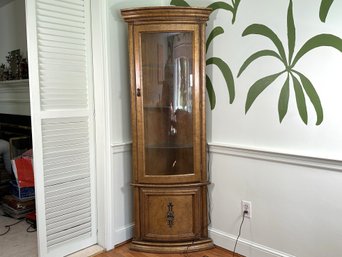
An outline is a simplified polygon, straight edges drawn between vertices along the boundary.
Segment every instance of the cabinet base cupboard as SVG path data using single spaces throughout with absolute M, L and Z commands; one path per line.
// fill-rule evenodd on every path
M 130 70 L 132 138 L 133 142 L 132 152 L 133 170 L 134 214 L 135 229 L 131 249 L 140 251 L 166 253 L 188 252 L 207 249 L 214 246 L 208 236 L 207 180 L 205 106 L 205 25 L 211 10 L 206 8 L 175 7 L 165 6 L 163 7 L 149 7 L 121 10 L 122 17 L 128 24 L 128 41 Z

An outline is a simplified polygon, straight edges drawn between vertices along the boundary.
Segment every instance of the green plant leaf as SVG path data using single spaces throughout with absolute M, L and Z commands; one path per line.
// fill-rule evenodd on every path
M 296 98 L 297 108 L 301 118 L 304 123 L 307 124 L 308 120 L 306 105 L 306 102 L 302 86 L 297 78 L 292 74 L 291 75 L 292 79 Z
M 233 13 L 232 24 L 234 24 L 236 19 L 237 12 L 240 2 L 240 0 L 235 0 L 237 1 L 232 0 L 233 4 L 234 11 Z
M 234 12 L 234 9 L 231 5 L 221 1 L 217 1 L 219 2 L 215 2 L 209 5 L 207 8 L 211 8 L 213 12 L 218 9 L 223 9 L 229 11 Z
M 210 44 L 214 38 L 224 33 L 224 31 L 222 27 L 218 26 L 214 28 L 209 35 L 207 40 L 206 43 L 206 53 L 208 49 Z
M 247 98 L 245 106 L 245 113 L 247 113 L 253 103 L 260 93 L 261 93 L 277 78 L 283 73 L 286 71 L 282 71 L 282 72 L 270 75 L 260 79 L 253 84 L 250 88 L 247 95 Z
M 280 123 L 281 123 L 286 114 L 288 110 L 289 97 L 290 93 L 289 88 L 289 75 L 288 75 L 286 80 L 281 90 L 281 91 L 278 102 L 278 111 Z
M 212 111 L 215 108 L 216 104 L 216 97 L 213 87 L 212 83 L 209 77 L 206 74 L 206 87 L 208 94 L 209 101 L 210 103 L 210 107 Z
M 179 6 L 190 7 L 190 6 L 186 1 L 182 0 L 171 0 L 170 5 Z
M 322 123 L 324 115 L 323 114 L 323 110 L 319 96 L 316 91 L 313 85 L 309 79 L 306 76 L 299 72 L 295 71 L 294 72 L 299 75 L 301 82 L 306 93 L 309 98 L 315 109 L 316 114 L 317 118 L 316 125 L 320 125 Z
M 268 56 L 275 57 L 282 61 L 281 56 L 280 58 L 279 54 L 272 50 L 262 50 L 253 54 L 248 58 L 246 60 L 241 67 L 237 76 L 238 78 L 246 68 L 255 60 L 261 57 Z
M 322 0 L 320 7 L 319 14 L 320 20 L 323 22 L 327 21 L 326 20 L 326 18 L 331 6 L 334 1 L 335 0 Z
M 290 0 L 287 16 L 287 31 L 288 41 L 289 59 L 289 63 L 291 63 L 292 57 L 294 52 L 296 36 L 296 32 L 293 15 L 293 7 L 292 0 Z
M 287 59 L 286 57 L 284 48 L 279 38 L 278 37 L 271 29 L 264 25 L 260 24 L 252 24 L 245 29 L 242 35 L 243 36 L 254 34 L 258 34 L 266 37 L 270 39 L 274 44 L 278 50 L 279 54 L 282 59 L 283 63 L 287 64 Z
M 215 64 L 220 70 L 224 78 L 228 89 L 229 95 L 229 103 L 232 104 L 235 98 L 235 85 L 233 76 L 231 71 L 228 65 L 221 59 L 217 57 L 212 57 L 208 59 L 207 58 L 206 65 L 208 65 Z
M 293 61 L 292 66 L 294 66 L 303 55 L 315 48 L 325 46 L 332 47 L 342 52 L 342 39 L 334 35 L 328 34 L 320 34 L 318 35 L 313 37 L 306 42 L 301 48 L 296 55 Z

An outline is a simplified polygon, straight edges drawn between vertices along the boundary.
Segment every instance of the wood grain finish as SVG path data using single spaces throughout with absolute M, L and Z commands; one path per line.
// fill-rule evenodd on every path
M 130 250 L 129 247 L 129 243 L 119 246 L 113 250 L 96 256 L 97 257 L 233 257 L 233 253 L 229 251 L 220 247 L 215 246 L 213 249 L 203 251 L 199 251 L 195 252 L 191 251 L 191 246 L 188 247 L 188 249 L 181 253 L 176 254 L 144 253 Z M 236 254 L 235 253 L 235 257 L 243 257 L 242 255 Z
M 133 170 L 134 214 L 135 229 L 131 249 L 142 251 L 160 253 L 181 253 L 185 251 L 199 251 L 213 247 L 212 240 L 208 238 L 206 152 L 205 113 L 205 25 L 211 10 L 206 8 L 165 7 L 149 7 L 121 10 L 122 16 L 128 24 L 131 88 L 131 112 L 133 145 L 132 154 Z

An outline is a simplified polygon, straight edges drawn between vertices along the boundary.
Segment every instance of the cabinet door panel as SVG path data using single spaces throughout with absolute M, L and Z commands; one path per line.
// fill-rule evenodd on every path
M 191 240 L 199 237 L 200 231 L 200 211 L 199 211 L 201 200 L 200 188 L 172 189 L 157 189 L 145 188 L 141 189 L 142 205 L 142 235 L 143 239 L 153 241 L 176 241 Z
M 138 148 L 138 174 L 140 182 L 157 183 L 174 183 L 179 181 L 188 182 L 199 181 L 201 169 L 200 160 L 201 149 L 200 140 L 201 136 L 200 131 L 199 99 L 200 95 L 199 79 L 199 55 L 197 49 L 198 45 L 199 29 L 197 25 L 183 25 L 181 29 L 178 25 L 146 25 L 136 26 L 134 32 L 135 37 L 134 46 L 136 71 L 141 72 L 136 78 L 136 88 L 137 92 L 136 101 L 138 128 L 137 134 Z

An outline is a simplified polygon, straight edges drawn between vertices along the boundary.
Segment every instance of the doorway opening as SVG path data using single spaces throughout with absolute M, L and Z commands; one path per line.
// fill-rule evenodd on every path
M 0 204 L 0 242 L 1 254 L 5 256 L 28 256 L 33 257 L 38 256 L 35 208 L 34 183 L 33 177 L 31 121 L 27 53 L 25 2 L 24 0 L 0 0 L 0 52 Z

